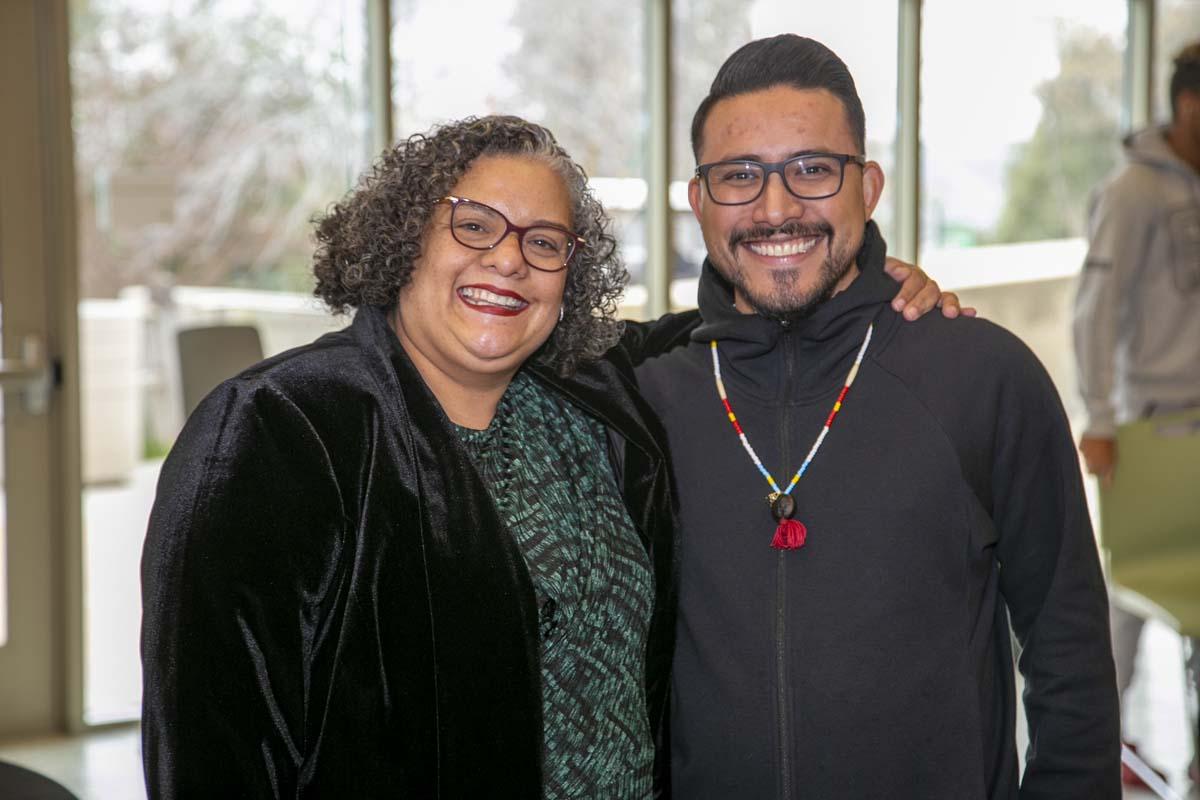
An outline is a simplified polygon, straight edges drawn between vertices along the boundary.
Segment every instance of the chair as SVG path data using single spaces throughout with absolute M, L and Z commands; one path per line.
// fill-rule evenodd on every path
M 263 359 L 263 349 L 257 328 L 249 325 L 219 325 L 215 326 L 180 329 L 177 334 L 182 401 L 185 415 L 190 415 L 203 398 L 224 380 Z
M 40 774 L 26 768 L 7 762 L 0 762 L 0 796 L 6 800 L 78 800 L 77 796 L 60 784 Z

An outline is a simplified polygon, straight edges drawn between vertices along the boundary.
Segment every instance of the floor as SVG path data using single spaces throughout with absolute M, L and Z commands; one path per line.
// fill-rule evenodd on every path
M 142 545 L 162 460 L 143 461 L 135 467 L 127 480 L 119 484 L 86 486 L 83 495 L 84 509 L 85 629 L 85 722 L 95 725 L 136 718 L 140 712 L 141 670 L 139 655 L 139 636 L 141 612 L 140 583 L 140 560 Z
M 1142 754 L 1153 764 L 1167 770 L 1176 791 L 1189 800 L 1200 800 L 1200 790 L 1186 794 L 1185 770 L 1192 750 L 1185 718 L 1181 644 L 1177 636 L 1162 624 L 1152 623 L 1146 629 L 1139 664 L 1139 674 L 1131 690 L 1129 732 L 1139 743 Z M 42 773 L 58 781 L 79 795 L 81 800 L 143 800 L 145 796 L 141 774 L 139 733 L 135 725 L 76 737 L 61 737 L 19 742 L 0 743 L 0 760 L 13 762 Z M 1153 800 L 1154 795 L 1146 792 L 1126 792 L 1125 800 Z
M 143 800 L 146 796 L 141 772 L 140 734 L 136 724 L 77 737 L 58 737 L 0 744 L 0 760 L 12 762 L 50 777 L 74 792 L 83 800 Z
M 1173 631 L 1161 623 L 1151 622 L 1145 627 L 1133 683 L 1126 704 L 1125 733 L 1128 739 L 1137 743 L 1140 755 L 1150 764 L 1166 773 L 1174 790 L 1189 800 L 1200 800 L 1200 790 L 1193 786 L 1188 794 L 1187 768 L 1192 752 L 1192 737 L 1187 724 L 1186 684 L 1183 669 L 1182 641 Z M 1151 800 L 1155 796 L 1148 792 L 1126 792 L 1126 800 Z

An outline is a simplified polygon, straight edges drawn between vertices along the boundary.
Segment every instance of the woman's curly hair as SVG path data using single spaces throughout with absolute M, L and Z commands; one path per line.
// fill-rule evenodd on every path
M 555 170 L 566 184 L 572 203 L 572 229 L 585 241 L 568 268 L 563 301 L 563 318 L 533 358 L 554 368 L 560 375 L 570 375 L 581 360 L 597 358 L 618 340 L 622 325 L 616 318 L 617 304 L 629 275 L 620 260 L 607 215 L 588 187 L 586 174 L 557 143 L 548 129 L 513 116 L 488 116 L 451 122 L 413 136 L 386 150 L 351 192 L 316 221 L 317 248 L 314 257 L 315 293 L 336 313 L 366 305 L 394 308 L 400 291 L 411 279 L 436 202 L 448 194 L 479 156 L 516 155 L 542 160 Z

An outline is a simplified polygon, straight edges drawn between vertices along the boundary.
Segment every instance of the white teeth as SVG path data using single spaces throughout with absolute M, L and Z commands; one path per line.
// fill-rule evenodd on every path
M 459 295 L 475 304 L 486 304 L 512 309 L 522 308 L 528 304 L 520 299 L 501 295 L 476 287 L 464 287 L 459 289 Z
M 796 255 L 806 253 L 819 241 L 819 237 L 815 238 L 793 239 L 780 242 L 752 242 L 747 245 L 753 252 L 759 255 L 778 257 Z

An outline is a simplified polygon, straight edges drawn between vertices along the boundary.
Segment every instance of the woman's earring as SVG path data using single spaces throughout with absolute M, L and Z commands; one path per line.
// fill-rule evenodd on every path
M 560 305 L 559 315 L 558 315 L 560 324 L 563 321 L 565 313 L 565 306 Z

